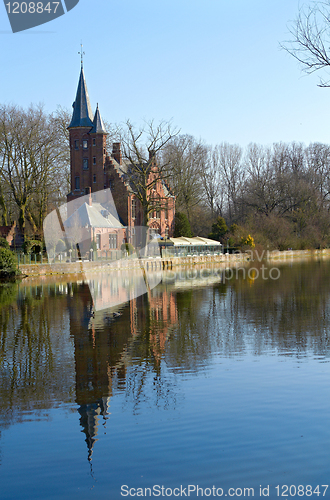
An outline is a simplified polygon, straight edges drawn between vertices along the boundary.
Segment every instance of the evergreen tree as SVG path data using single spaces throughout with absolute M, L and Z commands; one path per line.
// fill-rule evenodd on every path
M 187 237 L 191 237 L 193 236 L 188 218 L 187 217 L 184 213 L 180 212 L 176 212 L 175 217 L 175 224 L 174 237 L 178 237 L 182 236 Z

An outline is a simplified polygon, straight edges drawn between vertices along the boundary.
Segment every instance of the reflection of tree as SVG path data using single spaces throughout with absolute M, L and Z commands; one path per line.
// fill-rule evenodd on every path
M 246 318 L 247 323 L 252 322 L 255 327 L 254 342 L 257 352 L 270 343 L 281 352 L 304 353 L 308 350 L 312 350 L 315 354 L 322 355 L 326 354 L 328 346 L 326 331 L 328 330 L 330 313 L 330 265 L 325 261 L 318 261 L 299 265 L 281 266 L 281 278 L 277 280 L 266 280 L 258 279 L 251 283 L 247 280 L 234 280 L 233 285 L 235 292 L 235 301 L 240 314 Z
M 211 355 L 213 340 L 209 330 L 208 324 L 210 320 L 205 300 L 208 296 L 208 289 L 198 288 L 200 289 L 181 291 L 176 294 L 176 300 L 178 315 L 178 323 L 171 336 L 171 340 L 167 347 L 165 360 L 168 365 L 177 368 L 177 371 L 197 371 L 199 366 L 206 364 Z
M 16 283 L 7 283 L 5 284 L 0 284 L 0 304 L 2 307 L 10 304 L 15 300 L 18 293 L 18 284 Z
M 7 293 L 13 294 L 14 302 L 0 307 L 0 427 L 21 419 L 24 411 L 48 410 L 61 402 L 77 402 L 80 425 L 85 437 L 90 460 L 99 434 L 109 424 L 109 406 L 114 395 L 121 393 L 124 407 L 138 413 L 147 408 L 167 409 L 177 406 L 177 377 L 185 373 L 195 374 L 210 364 L 214 355 L 235 356 L 247 352 L 258 355 L 269 351 L 302 355 L 310 352 L 325 356 L 329 346 L 327 334 L 330 316 L 330 266 L 322 261 L 307 264 L 282 267 L 280 280 L 248 280 L 240 279 L 205 287 L 177 291 L 174 285 L 162 285 L 114 310 L 104 310 L 93 312 L 90 292 L 87 283 L 27 286 L 21 285 Z
M 70 346 L 63 334 L 65 320 L 63 319 L 65 302 L 58 300 L 55 309 L 54 300 L 51 296 L 51 290 L 45 290 L 41 287 L 21 287 L 16 300 L 9 306 L 0 306 L 0 397 L 1 401 L 0 414 L 1 419 L 4 423 L 20 417 L 22 411 L 34 409 L 47 409 L 53 407 L 56 401 L 67 401 L 72 400 L 72 384 L 70 364 L 71 358 Z

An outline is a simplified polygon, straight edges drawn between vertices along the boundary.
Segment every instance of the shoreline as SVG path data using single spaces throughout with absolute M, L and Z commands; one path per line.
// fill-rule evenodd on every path
M 56 276 L 73 275 L 78 277 L 83 275 L 87 272 L 97 272 L 141 269 L 142 266 L 149 271 L 158 271 L 171 269 L 180 266 L 184 267 L 197 265 L 220 264 L 227 266 L 225 267 L 235 266 L 239 263 L 260 262 L 264 261 L 279 262 L 285 263 L 289 261 L 296 262 L 303 260 L 317 259 L 322 258 L 330 258 L 330 249 L 322 250 L 307 250 L 265 251 L 260 255 L 255 255 L 252 250 L 246 253 L 195 256 L 187 257 L 135 259 L 126 258 L 115 261 L 77 262 L 72 263 L 44 264 L 26 264 L 20 265 L 19 269 L 22 273 L 21 279 L 42 276 Z

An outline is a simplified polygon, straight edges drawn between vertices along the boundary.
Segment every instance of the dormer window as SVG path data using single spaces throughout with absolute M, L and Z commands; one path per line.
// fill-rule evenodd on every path
M 82 141 L 83 145 L 83 149 L 86 149 L 84 150 L 88 149 L 88 141 L 86 140 L 84 140 Z

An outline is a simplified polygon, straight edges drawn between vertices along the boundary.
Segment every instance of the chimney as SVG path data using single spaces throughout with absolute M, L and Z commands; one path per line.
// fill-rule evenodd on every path
M 119 142 L 115 143 L 113 143 L 112 156 L 121 166 L 122 163 L 122 158 L 121 147 L 121 143 Z
M 85 190 L 85 195 L 88 195 L 88 200 L 87 202 L 89 206 L 92 206 L 92 202 L 91 187 L 86 187 Z

